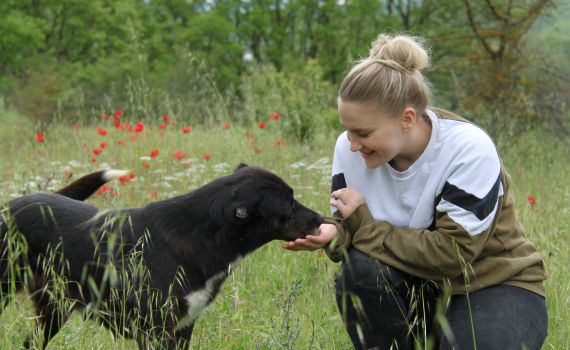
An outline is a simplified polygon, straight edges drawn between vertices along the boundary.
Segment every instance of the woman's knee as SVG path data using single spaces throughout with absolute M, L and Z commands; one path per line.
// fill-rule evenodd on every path
M 543 342 L 546 337 L 548 326 L 547 312 L 544 298 L 530 291 L 518 287 L 503 285 L 497 285 L 474 292 L 467 296 L 454 296 L 445 315 L 454 336 L 449 339 L 442 335 L 441 349 L 450 349 L 454 346 L 464 349 L 478 348 L 485 349 L 519 349 L 523 347 L 530 349 L 540 349 Z
M 354 291 L 360 289 L 375 289 L 379 291 L 389 291 L 401 285 L 406 279 L 407 275 L 402 272 L 387 265 L 367 255 L 356 249 L 350 249 L 347 253 L 345 260 L 343 261 L 341 271 L 337 277 L 335 285 L 337 292 Z

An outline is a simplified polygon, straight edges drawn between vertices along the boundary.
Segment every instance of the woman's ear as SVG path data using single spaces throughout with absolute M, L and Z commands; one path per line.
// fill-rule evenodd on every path
M 414 108 L 410 107 L 407 107 L 404 111 L 404 112 L 401 118 L 401 124 L 403 132 L 409 132 L 414 128 L 417 123 L 417 114 Z

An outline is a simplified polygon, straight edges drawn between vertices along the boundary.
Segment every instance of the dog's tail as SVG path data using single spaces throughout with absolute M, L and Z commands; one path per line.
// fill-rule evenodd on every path
M 88 174 L 82 177 L 54 193 L 62 195 L 69 198 L 81 201 L 85 200 L 98 190 L 101 186 L 110 181 L 118 178 L 122 176 L 126 176 L 128 172 L 124 170 L 119 170 L 112 169 L 108 170 L 103 170 Z

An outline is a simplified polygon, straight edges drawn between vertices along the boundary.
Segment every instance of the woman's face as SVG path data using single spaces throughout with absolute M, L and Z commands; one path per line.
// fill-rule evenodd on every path
M 350 150 L 353 152 L 360 152 L 368 168 L 375 168 L 384 165 L 393 159 L 401 153 L 408 137 L 408 129 L 402 117 L 387 114 L 381 110 L 377 104 L 373 102 L 354 102 L 342 101 L 339 97 L 338 102 L 338 108 L 341 122 L 346 129 L 350 143 Z

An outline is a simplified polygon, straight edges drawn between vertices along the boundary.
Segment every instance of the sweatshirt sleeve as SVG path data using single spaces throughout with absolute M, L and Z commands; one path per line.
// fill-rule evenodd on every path
M 386 221 L 374 221 L 366 204 L 361 205 L 352 215 L 344 220 L 343 227 L 357 227 L 351 238 L 352 246 L 375 258 L 410 274 L 423 278 L 435 280 L 459 277 L 480 255 L 492 234 L 501 208 L 503 190 L 501 178 L 501 165 L 497 152 L 489 138 L 480 142 L 474 142 L 463 149 L 458 162 L 454 165 L 441 191 L 435 200 L 434 224 L 429 229 L 399 228 Z

